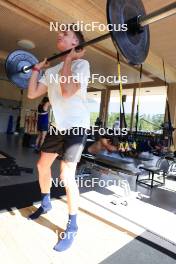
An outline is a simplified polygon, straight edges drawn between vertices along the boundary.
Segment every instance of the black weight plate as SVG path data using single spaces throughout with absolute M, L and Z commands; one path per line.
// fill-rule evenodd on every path
M 140 15 L 142 17 L 146 16 L 145 9 L 141 0 L 107 0 L 107 17 L 108 25 L 113 25 L 117 30 L 110 31 L 113 42 L 115 46 L 121 53 L 128 63 L 136 65 L 143 63 L 148 55 L 150 43 L 150 36 L 149 27 L 146 25 L 141 33 L 137 32 L 136 34 L 131 34 L 130 30 L 124 31 L 116 31 L 119 29 L 119 25 L 125 24 L 131 19 Z
M 29 71 L 25 73 L 20 70 L 22 70 L 24 66 L 28 66 L 37 64 L 38 62 L 37 58 L 32 54 L 26 51 L 20 50 L 16 50 L 12 52 L 11 52 L 6 59 L 5 66 L 6 73 L 9 80 L 15 84 L 20 88 L 25 89 L 28 87 L 28 82 L 31 76 L 32 72 L 32 70 L 29 70 Z

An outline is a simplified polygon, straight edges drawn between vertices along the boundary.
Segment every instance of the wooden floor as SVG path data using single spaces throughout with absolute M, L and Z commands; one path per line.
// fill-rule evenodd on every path
M 81 194 L 80 205 L 81 208 L 85 208 L 88 212 L 92 212 L 96 215 L 99 213 L 103 219 L 109 220 L 111 223 L 115 223 L 120 225 L 121 227 L 126 228 L 136 234 L 139 234 L 147 230 L 156 235 L 164 239 L 172 244 L 176 247 L 176 234 L 175 232 L 176 214 L 163 209 L 144 202 L 144 201 L 135 198 L 135 192 L 131 192 L 131 196 L 127 199 L 128 203 L 128 206 L 123 206 L 121 205 L 115 206 L 110 202 L 116 200 L 114 201 L 118 202 L 119 198 L 115 195 L 119 193 L 119 186 L 111 186 L 106 189 L 113 191 L 113 195 L 107 195 L 102 189 L 101 192 L 95 191 L 91 191 Z
M 90 264 L 99 263 L 134 239 L 135 235 L 120 227 L 111 224 L 80 209 L 78 221 L 79 225 L 79 232 L 72 247 L 68 251 L 60 253 L 54 251 L 53 247 L 58 240 L 59 233 L 64 229 L 67 221 L 67 207 L 65 201 L 61 200 L 52 200 L 53 210 L 46 215 L 41 217 L 36 221 L 30 221 L 26 219 L 26 216 L 32 212 L 38 205 L 18 210 L 16 209 L 10 212 L 2 212 L 0 215 L 0 257 L 1 263 L 6 264 L 18 263 L 19 264 L 32 264 L 36 263 L 49 264 L 61 263 L 66 264 L 72 260 L 72 263 L 83 264 L 89 263 Z

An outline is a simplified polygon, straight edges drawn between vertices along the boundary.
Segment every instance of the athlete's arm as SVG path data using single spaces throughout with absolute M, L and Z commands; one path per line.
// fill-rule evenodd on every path
M 60 70 L 61 76 L 64 76 L 66 81 L 65 82 L 61 82 L 60 84 L 62 95 L 64 98 L 68 98 L 75 94 L 80 88 L 80 83 L 78 82 L 74 82 L 72 77 L 72 73 L 71 69 L 72 61 L 75 60 L 79 59 L 84 56 L 85 51 L 83 50 L 79 51 L 81 52 L 76 52 L 75 49 L 72 49 L 72 50 L 66 57 L 64 61 L 64 64 L 61 71 Z
M 38 71 L 32 71 L 32 75 L 29 81 L 28 88 L 27 97 L 30 99 L 34 99 L 39 97 L 47 92 L 47 86 L 42 83 L 38 83 L 38 79 L 39 73 Z M 39 71 L 44 68 L 49 66 L 45 58 L 42 62 L 35 65 L 35 68 L 39 70 Z

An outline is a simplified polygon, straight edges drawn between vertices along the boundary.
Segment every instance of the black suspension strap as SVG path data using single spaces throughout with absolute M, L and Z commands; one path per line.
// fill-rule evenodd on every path
M 171 147 L 169 146 L 174 145 L 173 134 L 173 128 L 171 118 L 170 109 L 168 97 L 168 93 L 167 95 L 166 100 L 166 110 L 168 117 L 168 147 Z M 165 63 L 163 59 L 163 72 L 164 76 L 165 88 L 166 86 L 169 90 L 169 83 L 167 83 L 166 76 L 166 72 Z M 163 129 L 163 134 L 164 132 L 164 127 Z
M 140 95 L 142 84 L 142 79 L 143 71 L 143 67 L 141 63 L 140 69 L 140 73 L 139 88 L 138 101 L 137 105 L 136 118 L 136 125 L 135 130 L 137 135 L 139 124 L 139 118 L 140 104 Z
M 121 76 L 121 67 L 119 54 L 117 51 L 117 69 L 119 84 L 120 101 L 120 127 L 122 130 L 124 124 L 125 129 L 126 127 L 127 129 L 127 125 L 126 120 L 124 107 L 123 100 L 123 88 Z

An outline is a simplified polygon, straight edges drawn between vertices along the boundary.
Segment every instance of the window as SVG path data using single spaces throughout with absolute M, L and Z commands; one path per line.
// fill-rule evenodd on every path
M 108 122 L 107 126 L 110 128 L 112 128 L 114 123 L 116 119 L 116 118 L 120 116 L 120 99 L 119 90 L 112 90 L 110 95 L 110 99 L 108 111 Z M 126 95 L 126 102 L 124 102 L 124 108 L 125 116 L 127 124 L 127 127 L 131 126 L 130 125 L 131 113 L 132 107 L 133 93 L 133 89 L 123 90 L 123 95 Z
M 155 87 L 153 88 L 142 88 L 141 91 L 139 107 L 139 119 L 138 130 L 145 131 L 162 132 L 161 130 L 161 126 L 164 121 L 165 113 L 166 101 L 167 91 L 166 87 Z
M 100 109 L 101 95 L 101 91 L 96 91 L 98 92 L 88 92 L 88 96 L 87 94 L 88 100 L 88 106 L 90 113 L 90 123 L 92 127 L 94 125 L 97 118 L 98 116 L 99 118 Z
M 133 129 L 135 129 L 136 119 L 136 115 L 138 99 L 139 97 L 139 118 L 138 129 L 142 131 L 156 131 L 160 132 L 161 128 L 161 125 L 164 121 L 166 103 L 166 99 L 167 91 L 166 87 L 154 87 L 150 88 L 140 88 L 140 99 L 139 96 L 139 89 L 137 89 L 136 96 L 135 108 L 134 113 L 134 118 Z M 120 96 L 118 90 L 112 90 L 111 92 L 108 113 L 108 127 L 112 128 L 114 121 L 115 123 L 116 118 L 120 116 Z M 130 124 L 132 108 L 133 94 L 133 89 L 123 89 L 123 95 L 126 95 L 126 102 L 124 102 L 124 107 L 127 126 L 129 129 Z

